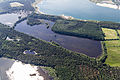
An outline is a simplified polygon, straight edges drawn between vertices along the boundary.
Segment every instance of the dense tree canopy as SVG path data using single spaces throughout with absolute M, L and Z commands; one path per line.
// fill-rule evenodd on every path
M 22 62 L 27 63 L 33 64 L 41 66 L 46 66 L 53 67 L 56 71 L 56 73 L 59 78 L 59 80 L 86 80 L 90 79 L 92 80 L 96 79 L 103 80 L 112 80 L 114 79 L 119 80 L 120 76 L 120 69 L 118 68 L 111 67 L 102 63 L 101 61 L 97 61 L 96 59 L 92 58 L 89 57 L 80 53 L 73 52 L 59 46 L 55 44 L 38 39 L 35 38 L 22 33 L 18 32 L 11 28 L 2 24 L 0 24 L 0 56 L 5 57 L 11 58 L 22 61 Z M 33 50 L 37 52 L 38 54 L 36 55 L 28 54 L 24 54 L 22 53 L 26 50 Z M 6 37 L 8 37 L 12 39 L 20 39 L 20 41 L 12 40 L 14 41 L 6 40 Z

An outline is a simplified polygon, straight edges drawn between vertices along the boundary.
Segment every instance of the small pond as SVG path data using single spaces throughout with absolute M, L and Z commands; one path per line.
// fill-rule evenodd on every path
M 34 51 L 28 50 L 26 50 L 22 53 L 27 54 L 38 54 Z

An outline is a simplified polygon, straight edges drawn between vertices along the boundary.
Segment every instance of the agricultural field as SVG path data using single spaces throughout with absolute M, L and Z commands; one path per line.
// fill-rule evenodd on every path
M 109 41 L 105 41 L 106 45 L 106 47 L 120 47 L 120 40 L 113 40 Z
M 102 28 L 102 32 L 103 31 L 105 35 L 105 39 L 107 40 L 108 39 L 118 39 L 119 37 L 117 35 L 116 31 L 113 29 Z
M 120 30 L 117 30 L 119 34 L 120 34 Z
M 105 62 L 106 64 L 110 64 L 109 65 L 114 67 L 117 66 L 119 67 L 120 65 L 120 44 L 119 35 L 120 31 L 119 29 L 117 33 L 117 30 L 112 29 L 102 28 L 103 32 L 105 33 L 105 37 L 106 41 L 104 41 L 106 46 L 107 52 L 107 58 Z M 114 39 L 118 39 L 119 40 L 114 40 Z
M 105 63 L 110 65 L 111 66 L 120 66 L 120 47 L 107 47 L 108 58 L 107 58 Z

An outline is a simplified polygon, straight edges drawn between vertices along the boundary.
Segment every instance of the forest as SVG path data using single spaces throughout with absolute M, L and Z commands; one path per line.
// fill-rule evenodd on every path
M 98 60 L 94 58 L 91 58 L 81 53 L 78 53 L 70 51 L 64 48 L 53 43 L 47 42 L 43 40 L 37 39 L 31 36 L 29 36 L 25 34 L 18 32 L 8 26 L 1 24 L 0 25 L 0 55 L 1 57 L 5 57 L 18 60 L 23 62 L 26 63 L 42 66 L 45 66 L 54 68 L 56 72 L 56 74 L 59 79 L 60 80 L 86 80 L 90 79 L 91 80 L 97 80 L 95 79 L 102 80 L 112 80 L 114 79 L 119 80 L 120 78 L 120 68 L 116 67 L 110 67 L 110 66 L 105 64 L 101 61 Z M 22 53 L 26 50 L 33 50 L 37 52 L 39 54 L 34 55 L 30 54 L 24 54 Z M 5 39 L 8 37 L 15 40 L 9 40 Z M 16 39 L 20 39 L 19 41 Z
M 95 40 L 104 40 L 104 35 L 102 31 L 100 26 L 95 23 L 91 22 L 80 21 L 74 20 L 62 20 L 60 21 L 60 20 L 56 22 L 56 23 L 52 28 L 53 31 L 57 33 L 69 35 L 73 36 L 82 37 L 83 37 Z

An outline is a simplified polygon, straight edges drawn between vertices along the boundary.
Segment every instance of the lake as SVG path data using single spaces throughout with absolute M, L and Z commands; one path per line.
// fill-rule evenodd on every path
M 89 20 L 94 20 L 107 21 L 120 22 L 120 10 L 116 9 L 115 9 L 104 7 L 99 6 L 94 3 L 93 3 L 88 0 L 74 0 L 76 1 L 72 0 L 43 0 L 42 2 L 37 5 L 38 6 L 40 11 L 48 14 L 58 15 L 62 15 L 63 14 L 67 16 L 73 16 L 75 18 Z
M 27 25 L 27 20 L 24 21 L 16 25 L 15 30 L 16 30 L 23 33 L 33 36 L 37 38 L 42 39 L 47 41 L 51 41 L 51 40 L 56 42 L 58 43 L 63 47 L 70 50 L 78 52 L 83 53 L 91 57 L 95 57 L 99 56 L 102 52 L 101 45 L 100 41 L 96 41 L 84 38 L 80 38 L 76 37 L 63 35 L 57 34 L 52 31 L 51 32 L 51 28 L 54 24 L 55 23 L 50 21 L 44 20 L 44 22 L 49 24 L 50 28 L 47 29 L 47 28 L 46 24 L 43 24 L 32 26 Z
M 12 13 L 2 14 L 0 16 L 0 23 L 7 25 L 11 27 L 15 26 L 14 25 L 14 22 L 15 24 L 17 20 L 18 21 L 20 16 L 21 18 L 25 17 L 32 12 L 26 11 L 25 13 L 24 9 L 22 12 L 22 10 L 17 12 Z
M 4 14 L 0 15 L 0 23 L 7 25 L 12 27 L 17 20 L 19 20 L 18 17 L 20 15 L 13 13 L 9 14 Z

